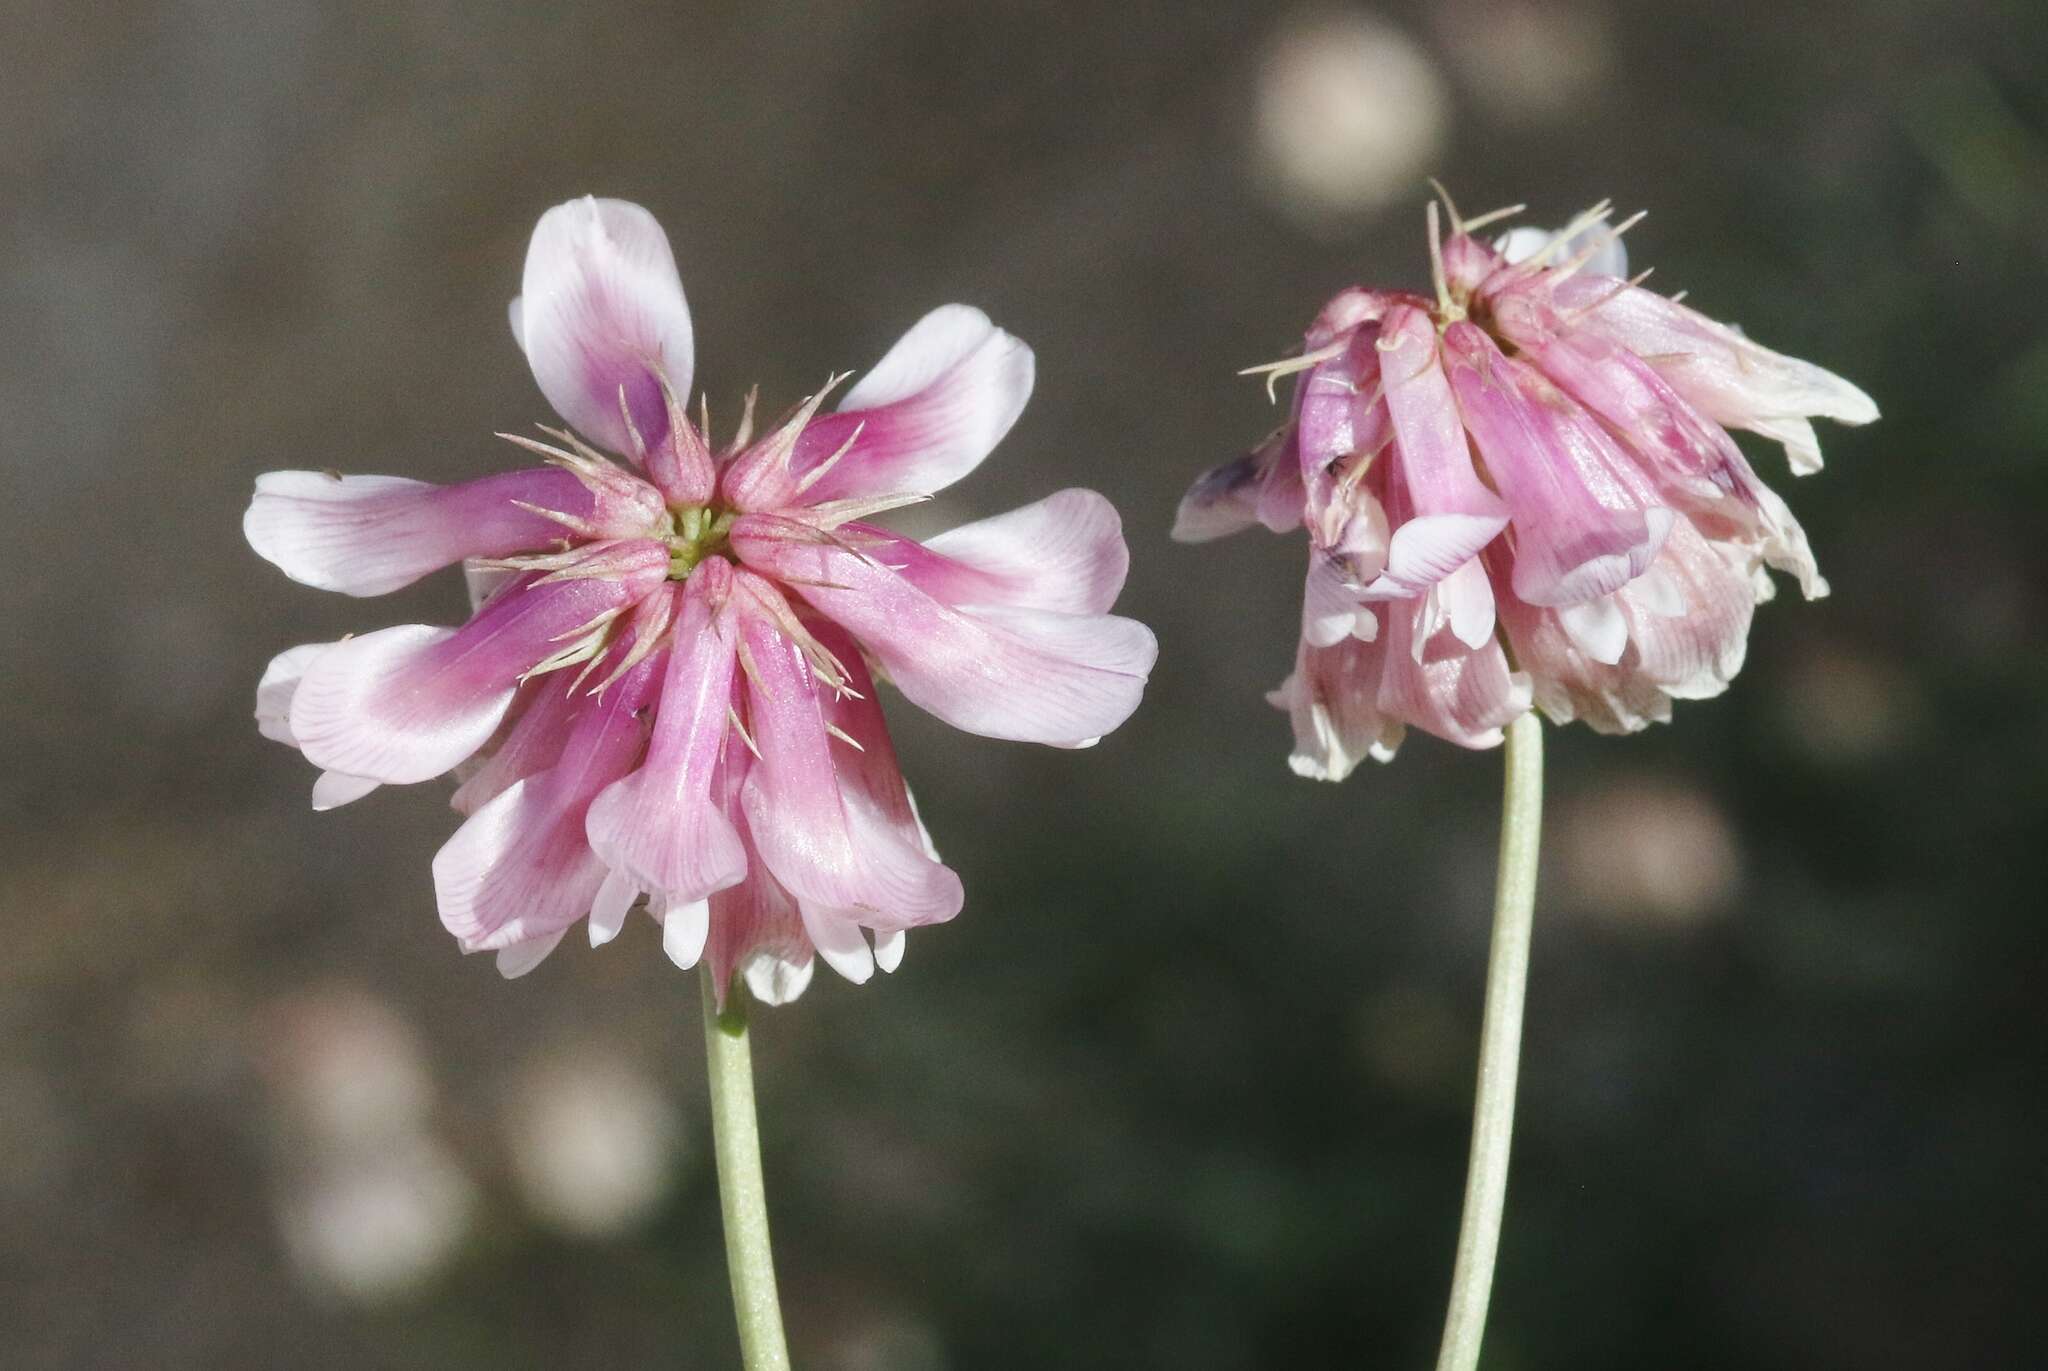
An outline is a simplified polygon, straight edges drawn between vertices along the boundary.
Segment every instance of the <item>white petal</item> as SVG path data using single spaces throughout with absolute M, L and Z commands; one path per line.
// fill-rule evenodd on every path
M 1594 661 L 1606 665 L 1618 664 L 1628 644 L 1627 622 L 1614 595 L 1610 594 L 1582 604 L 1560 608 L 1556 612 L 1570 640 Z
M 662 923 L 662 943 L 664 952 L 672 963 L 684 970 L 693 968 L 701 957 L 708 936 L 709 922 L 709 899 L 700 899 L 688 903 L 671 906 L 664 912 Z
M 496 969 L 505 979 L 515 979 L 525 975 L 543 962 L 562 940 L 564 933 L 558 932 L 499 950 L 496 955 Z
M 312 793 L 312 809 L 322 812 L 343 806 L 372 792 L 380 786 L 380 781 L 333 771 L 324 771 L 316 781 Z
M 632 878 L 617 870 L 610 870 L 593 902 L 588 921 L 588 932 L 591 945 L 595 947 L 609 943 L 619 934 L 630 911 L 642 892 Z
M 551 208 L 538 222 L 529 246 L 515 319 L 519 340 L 543 394 L 570 425 L 600 445 L 627 455 L 638 455 L 621 411 L 620 387 L 641 437 L 653 443 L 666 431 L 667 411 L 657 376 L 665 376 L 676 395 L 688 396 L 693 374 L 693 337 L 689 313 L 667 237 L 649 211 L 627 201 L 588 197 Z
M 815 968 L 815 960 L 808 957 L 798 963 L 770 954 L 762 953 L 751 957 L 742 972 L 750 992 L 758 1003 L 771 1006 L 786 1004 L 795 1001 L 809 985 Z
M 887 930 L 874 933 L 873 947 L 876 963 L 883 972 L 892 973 L 900 966 L 907 941 L 905 929 Z

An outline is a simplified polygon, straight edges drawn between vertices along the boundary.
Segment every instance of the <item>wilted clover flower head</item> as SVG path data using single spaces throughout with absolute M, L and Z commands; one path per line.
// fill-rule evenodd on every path
M 1774 593 L 1766 567 L 1789 573 L 1809 599 L 1827 593 L 1802 530 L 1781 499 L 1760 481 L 1726 429 L 1740 427 L 1782 443 L 1796 475 L 1820 468 L 1812 416 L 1860 425 L 1878 416 L 1866 394 L 1825 370 L 1771 351 L 1624 276 L 1620 233 L 1603 202 L 1556 234 L 1520 228 L 1489 244 L 1474 232 L 1521 207 L 1440 231 L 1436 205 L 1428 213 L 1433 295 L 1354 287 L 1337 294 L 1310 325 L 1300 355 L 1258 370 L 1296 376 L 1290 420 L 1250 454 L 1204 474 L 1183 499 L 1174 536 L 1198 542 L 1259 522 L 1278 532 L 1305 525 L 1311 548 L 1296 669 L 1270 699 L 1293 718 L 1297 772 L 1339 780 L 1365 756 L 1389 760 L 1409 725 L 1471 748 L 1496 745 L 1506 724 L 1533 705 L 1559 723 L 1581 718 L 1599 731 L 1629 732 L 1669 718 L 1672 700 L 1716 696 L 1741 667 L 1753 607 Z
M 679 966 L 708 955 L 721 993 L 737 969 L 761 999 L 784 1002 L 808 984 L 815 953 L 856 983 L 899 964 L 906 928 L 951 919 L 963 903 L 960 879 L 938 859 L 902 778 L 874 686 L 878 667 L 914 703 L 967 732 L 1076 749 L 1114 728 L 1134 710 L 1157 649 L 1144 625 L 1108 614 L 1129 563 L 1117 514 L 1099 494 L 1075 489 L 918 543 L 870 521 L 969 475 L 1014 423 L 1033 388 L 1033 353 L 973 308 L 952 304 L 926 315 L 828 412 L 825 388 L 757 435 L 749 410 L 723 447 L 686 410 L 694 361 L 691 322 L 667 239 L 648 211 L 626 202 L 584 199 L 550 209 L 535 228 L 511 325 L 543 393 L 570 427 L 512 440 L 547 464 L 445 488 L 401 478 L 286 470 L 261 476 L 244 524 L 251 546 L 299 582 L 355 595 L 380 595 L 459 561 L 470 571 L 475 613 L 461 629 L 410 625 L 286 651 L 258 687 L 258 724 L 321 768 L 316 808 L 457 770 L 454 807 L 469 817 L 432 864 L 441 918 L 466 950 L 494 950 L 506 975 L 531 969 L 587 914 L 593 944 L 610 940 L 642 897 Z

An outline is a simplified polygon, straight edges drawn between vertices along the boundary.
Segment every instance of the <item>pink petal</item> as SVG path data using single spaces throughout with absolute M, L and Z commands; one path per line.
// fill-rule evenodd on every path
M 888 547 L 894 539 L 879 529 L 849 523 L 832 536 L 773 517 L 749 516 L 735 522 L 731 545 L 747 564 L 799 591 L 806 600 L 849 631 L 880 661 L 905 697 L 955 726 L 981 735 L 1073 747 L 1086 745 L 1122 723 L 1136 707 L 1157 650 L 1151 631 L 1134 621 L 1107 615 L 1074 615 L 1000 605 L 960 609 L 946 605 L 858 548 L 862 542 Z
M 1536 705 L 1555 723 L 1582 720 L 1599 732 L 1632 732 L 1670 719 L 1672 698 L 1708 698 L 1723 690 L 1742 665 L 1755 600 L 1741 553 L 1709 543 L 1683 520 L 1674 529 L 1651 572 L 1611 597 L 1626 624 L 1626 646 L 1613 663 L 1601 663 L 1557 611 L 1526 605 L 1505 588 L 1505 566 L 1495 565 L 1503 625 L 1513 644 L 1517 661 L 1533 678 Z
M 1122 590 L 1130 561 L 1117 512 L 1107 499 L 1091 490 L 1067 489 L 1016 510 L 955 528 L 930 539 L 920 549 L 913 542 L 901 546 L 913 559 L 903 574 L 935 598 L 953 604 L 1003 604 L 1075 614 L 1106 613 Z M 898 559 L 892 554 L 882 559 L 894 565 Z
M 801 910 L 830 910 L 868 924 L 891 927 L 944 921 L 958 912 L 963 894 L 956 874 L 929 858 L 868 784 L 841 782 L 835 751 L 821 694 L 829 693 L 803 651 L 767 613 L 742 613 L 741 638 L 747 664 L 747 718 L 760 757 L 747 774 L 741 797 L 750 835 L 775 878 L 795 897 Z
M 558 414 L 597 445 L 635 458 L 668 436 L 668 411 L 661 378 L 679 398 L 690 395 L 694 344 L 689 313 L 667 238 L 649 211 L 626 201 L 587 197 L 550 208 L 537 224 L 528 248 L 521 295 L 514 308 L 515 332 L 539 386 Z M 631 427 L 621 409 L 621 389 Z
M 673 630 L 674 646 L 646 757 L 641 767 L 600 794 L 589 810 L 586 829 L 592 847 L 603 861 L 667 903 L 689 903 L 740 881 L 747 872 L 746 856 L 731 821 L 722 810 L 719 770 L 728 742 L 737 658 L 729 563 L 714 557 L 700 564 L 685 584 L 684 604 Z
M 790 467 L 794 482 L 813 481 L 801 494 L 808 504 L 877 494 L 934 493 L 971 473 L 1015 424 L 1033 389 L 1035 363 L 1030 347 L 998 328 L 978 309 L 954 303 L 932 311 L 909 330 L 871 371 L 848 391 L 837 413 L 816 418 L 800 437 Z M 850 442 L 852 446 L 827 470 L 818 470 Z
M 1458 322 L 1445 332 L 1448 372 L 1468 429 L 1514 514 L 1514 592 L 1530 604 L 1561 605 L 1582 602 L 1615 590 L 1647 569 L 1674 520 L 1627 456 L 1584 410 L 1528 365 L 1505 357 L 1479 328 Z
M 608 873 L 585 839 L 585 816 L 594 796 L 635 766 L 646 734 L 639 715 L 654 698 L 667 661 L 659 653 L 639 663 L 597 697 L 583 696 L 555 766 L 517 781 L 475 812 L 435 857 L 433 869 L 441 920 L 466 951 L 501 948 L 562 930 L 589 911 Z
M 558 672 L 543 676 L 523 684 L 496 739 L 458 769 L 459 784 L 451 799 L 451 807 L 469 816 L 519 780 L 553 767 L 561 756 L 573 719 L 584 700 L 570 691 L 576 672 Z
M 1417 608 L 1412 601 L 1388 605 L 1388 631 L 1377 705 L 1385 715 L 1469 749 L 1491 747 L 1501 742 L 1503 727 L 1530 707 L 1531 685 L 1526 676 L 1510 669 L 1498 640 L 1489 638 L 1481 648 L 1469 648 L 1450 634 L 1438 634 L 1421 643 L 1417 637 Z
M 251 547 L 293 579 L 318 588 L 362 596 L 385 594 L 468 557 L 497 557 L 542 548 L 565 535 L 564 525 L 520 506 L 522 501 L 584 520 L 592 513 L 592 494 L 568 471 L 546 468 L 508 473 L 450 487 L 388 476 L 341 476 L 315 471 L 275 471 L 260 476 L 242 527 Z
M 1763 432 L 1784 442 L 1797 474 L 1818 469 L 1821 457 L 1806 418 L 1823 417 L 1854 425 L 1876 420 L 1879 411 L 1870 397 L 1849 382 L 1821 368 L 1764 348 L 1736 331 L 1653 292 L 1598 279 L 1573 278 L 1557 286 L 1554 300 L 1567 317 L 1583 310 L 1573 327 L 1607 338 L 1650 362 L 1684 397 L 1717 423 Z
M 324 768 L 395 784 L 425 780 L 449 770 L 487 743 L 507 710 L 521 677 L 568 642 L 660 584 L 668 566 L 665 547 L 651 543 L 614 545 L 610 557 L 619 575 L 557 581 L 540 577 L 497 596 L 460 631 L 409 625 L 343 641 L 313 660 L 291 703 L 290 728 L 308 759 Z
M 1341 781 L 1367 756 L 1383 762 L 1391 760 L 1402 739 L 1403 725 L 1382 713 L 1377 702 L 1386 649 L 1383 643 L 1351 638 L 1324 649 L 1301 643 L 1294 672 L 1267 699 L 1289 713 L 1296 739 L 1289 766 L 1298 774 L 1311 779 Z
M 1388 311 L 1379 342 L 1387 404 L 1393 426 L 1395 471 L 1389 482 L 1393 529 L 1380 594 L 1418 594 L 1467 562 L 1508 523 L 1508 509 L 1475 473 L 1458 405 L 1439 358 L 1436 329 L 1422 309 L 1401 303 Z

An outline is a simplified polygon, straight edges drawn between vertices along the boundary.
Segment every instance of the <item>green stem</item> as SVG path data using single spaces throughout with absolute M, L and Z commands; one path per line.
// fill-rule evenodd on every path
M 747 1023 L 748 997 L 744 984 L 733 984 L 723 1014 L 717 1008 L 714 981 L 707 961 L 702 980 L 708 1080 L 715 1154 L 730 1276 L 744 1371 L 787 1371 L 790 1366 L 777 1292 L 765 1198 Z
M 1473 1371 L 1478 1361 L 1490 1296 L 1505 1199 L 1537 871 L 1542 799 L 1542 739 L 1540 722 L 1532 710 L 1506 729 L 1503 816 L 1468 1177 L 1438 1371 Z

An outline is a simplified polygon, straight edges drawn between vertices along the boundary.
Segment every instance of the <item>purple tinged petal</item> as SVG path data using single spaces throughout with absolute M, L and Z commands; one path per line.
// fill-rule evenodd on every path
M 450 487 L 387 476 L 341 476 L 315 471 L 276 471 L 260 476 L 243 524 L 246 538 L 257 553 L 303 584 L 359 596 L 382 595 L 468 557 L 499 557 L 546 546 L 564 535 L 564 525 L 520 505 L 534 505 L 586 520 L 592 514 L 592 495 L 568 471 L 543 469 L 508 473 Z
M 1588 413 L 1530 366 L 1505 357 L 1481 329 L 1459 322 L 1445 332 L 1445 350 L 1450 378 L 1466 423 L 1493 478 L 1512 509 L 1515 539 L 1513 582 L 1517 596 L 1535 605 L 1576 604 L 1608 593 L 1640 575 L 1653 560 L 1674 519 L 1627 456 Z
M 1195 481 L 1180 501 L 1171 535 L 1175 541 L 1194 543 L 1210 541 L 1259 523 L 1276 533 L 1285 533 L 1303 522 L 1305 494 L 1291 424 L 1272 435 L 1254 451 L 1209 470 Z
M 521 296 L 513 305 L 514 328 L 541 390 L 558 414 L 598 445 L 636 459 L 668 437 L 668 409 L 661 380 L 678 396 L 689 395 L 693 368 L 693 338 L 689 313 L 667 238 L 649 211 L 626 201 L 587 197 L 551 208 L 537 223 L 526 258 Z
M 1135 621 L 1107 615 L 1076 615 L 1003 605 L 956 608 L 936 599 L 861 548 L 863 542 L 886 548 L 896 541 L 883 531 L 852 523 L 831 536 L 777 517 L 748 516 L 733 525 L 730 544 L 748 565 L 799 592 L 809 603 L 853 634 L 879 661 L 907 699 L 959 728 L 982 735 L 1070 747 L 1085 746 L 1119 725 L 1135 710 L 1158 649 L 1150 630 Z
M 733 825 L 722 809 L 718 770 L 729 745 L 730 715 L 737 661 L 730 564 L 714 557 L 700 564 L 685 585 L 684 601 L 673 631 L 674 644 L 646 758 L 639 769 L 602 792 L 590 808 L 585 830 L 598 857 L 668 903 L 687 903 L 734 884 L 747 874 L 746 856 Z

